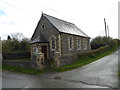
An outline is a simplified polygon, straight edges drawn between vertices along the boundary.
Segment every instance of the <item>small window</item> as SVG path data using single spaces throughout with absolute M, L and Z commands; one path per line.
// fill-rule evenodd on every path
M 53 38 L 51 38 L 51 50 L 54 51 L 55 49 L 55 39 Z
M 77 50 L 80 50 L 81 46 L 81 41 L 78 37 L 77 42 Z
M 42 25 L 43 30 L 45 27 L 45 25 Z
M 88 44 L 86 39 L 82 39 L 84 40 L 84 50 L 87 50 L 87 44 Z
M 72 38 L 71 37 L 67 40 L 70 40 L 68 42 L 69 46 L 69 50 L 72 50 L 73 42 Z
M 38 52 L 38 48 L 36 47 L 34 47 L 34 53 L 37 54 Z

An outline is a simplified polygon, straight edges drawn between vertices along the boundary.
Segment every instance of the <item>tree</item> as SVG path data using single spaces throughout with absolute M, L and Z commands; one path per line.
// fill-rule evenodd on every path
M 25 37 L 24 36 L 22 33 L 18 32 L 17 33 L 13 33 L 11 34 L 12 38 L 17 40 L 19 41 L 23 40 L 21 39 Z
M 11 59 L 12 56 L 12 59 L 16 59 L 18 57 L 18 59 L 23 58 L 23 57 L 26 58 L 30 58 L 30 46 L 29 42 L 30 44 L 30 39 L 26 38 L 23 38 L 22 34 L 12 34 L 12 38 L 8 35 L 7 39 L 8 38 L 7 40 L 3 40 L 2 43 L 3 58 L 10 59 Z M 20 56 L 16 56 L 16 55 L 20 55 Z
M 7 40 L 11 40 L 11 38 L 8 34 Z
M 98 37 L 93 38 L 91 42 L 91 47 L 92 49 L 96 49 L 102 46 L 109 45 L 112 47 L 114 44 L 114 42 L 112 38 L 110 37 L 102 36 L 104 37 L 100 36 L 96 36 Z

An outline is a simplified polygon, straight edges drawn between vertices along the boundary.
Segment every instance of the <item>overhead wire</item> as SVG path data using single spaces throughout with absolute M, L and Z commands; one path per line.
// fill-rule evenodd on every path
M 33 13 L 26 11 L 10 3 L 3 0 L 0 0 L 1 2 L 5 4 L 18 10 L 30 15 L 35 15 Z

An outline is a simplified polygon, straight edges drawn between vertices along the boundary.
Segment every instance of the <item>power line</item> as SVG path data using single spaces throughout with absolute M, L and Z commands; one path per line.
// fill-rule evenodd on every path
M 18 10 L 28 14 L 31 15 L 33 15 L 33 13 L 31 13 L 22 9 L 15 6 L 5 1 L 1 0 L 0 1 L 3 2 L 5 4 Z
M 35 1 L 32 0 L 28 0 L 39 6 L 41 6 L 52 11 L 57 12 L 58 12 L 58 11 L 50 7 L 46 6 L 45 6 L 42 4 L 34 0 Z

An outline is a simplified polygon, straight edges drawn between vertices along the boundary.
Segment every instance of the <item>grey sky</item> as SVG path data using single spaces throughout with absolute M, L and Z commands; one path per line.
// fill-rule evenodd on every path
M 104 35 L 104 18 L 106 18 L 106 21 L 109 27 L 110 32 L 110 36 L 114 38 L 118 38 L 118 1 L 120 0 L 0 0 L 0 36 L 4 39 L 10 34 L 12 33 L 19 32 L 23 33 L 26 37 L 31 38 L 32 35 L 39 20 L 41 16 L 41 11 L 43 11 L 45 13 L 63 20 L 74 23 L 77 26 L 89 36 L 92 38 L 93 38 L 99 35 Z

